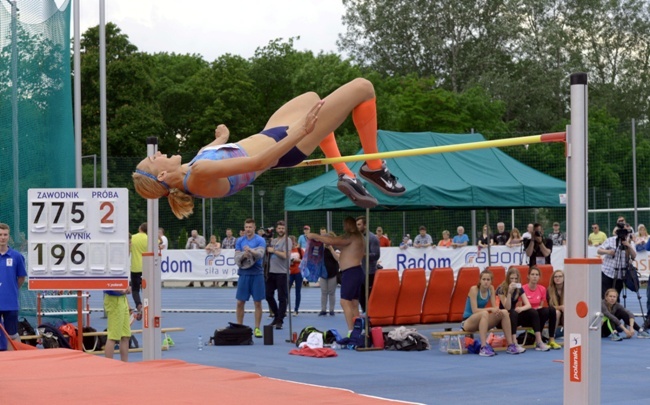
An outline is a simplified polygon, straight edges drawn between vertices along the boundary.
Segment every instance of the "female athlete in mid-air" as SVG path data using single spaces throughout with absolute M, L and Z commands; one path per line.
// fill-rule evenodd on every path
M 193 198 L 218 198 L 230 196 L 246 187 L 265 171 L 277 167 L 292 167 L 301 162 L 319 146 L 328 158 L 341 156 L 333 133 L 351 113 L 365 153 L 377 153 L 377 125 L 375 91 L 369 80 L 358 78 L 340 87 L 323 100 L 314 92 L 305 93 L 286 103 L 271 116 L 263 130 L 236 143 L 227 143 L 229 132 L 225 125 L 219 125 L 215 132 L 215 140 L 201 149 L 195 158 L 188 163 L 183 164 L 179 155 L 169 157 L 159 152 L 141 161 L 137 166 L 133 178 L 136 191 L 144 198 L 153 199 L 167 196 L 173 213 L 180 219 L 187 217 L 191 214 L 194 206 Z M 360 170 L 359 175 L 388 195 L 397 196 L 404 194 L 405 189 L 389 171 L 382 160 L 367 160 Z M 371 208 L 377 205 L 377 200 L 372 196 L 344 163 L 333 164 L 339 178 L 337 187 L 360 207 Z

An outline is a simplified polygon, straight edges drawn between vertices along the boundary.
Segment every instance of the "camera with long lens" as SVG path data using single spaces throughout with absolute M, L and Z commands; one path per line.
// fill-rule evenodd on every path
M 628 237 L 630 233 L 630 231 L 626 226 L 625 222 L 620 222 L 616 224 L 615 233 L 616 235 L 619 240 L 627 240 Z

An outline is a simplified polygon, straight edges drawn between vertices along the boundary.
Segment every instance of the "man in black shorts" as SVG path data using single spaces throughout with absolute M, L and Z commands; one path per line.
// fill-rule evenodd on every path
M 364 280 L 365 275 L 361 266 L 361 261 L 365 253 L 364 246 L 364 238 L 357 228 L 355 219 L 351 217 L 345 217 L 343 224 L 344 234 L 337 237 L 312 233 L 305 234 L 307 238 L 316 240 L 333 246 L 340 251 L 339 262 L 341 274 L 341 304 L 346 320 L 348 331 L 352 331 L 354 324 L 354 319 L 359 316 L 359 302 L 361 286 Z

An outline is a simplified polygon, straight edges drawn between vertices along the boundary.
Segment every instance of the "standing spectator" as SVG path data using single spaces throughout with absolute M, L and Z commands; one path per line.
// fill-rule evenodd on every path
M 142 319 L 142 303 L 140 293 L 142 281 L 142 275 L 143 267 L 142 254 L 148 250 L 147 222 L 141 224 L 138 230 L 138 233 L 132 236 L 130 245 L 131 255 L 131 287 L 133 300 L 136 306 L 135 317 L 138 321 Z
M 269 306 L 269 310 L 276 316 L 270 325 L 275 325 L 275 329 L 282 329 L 287 310 L 288 290 L 287 278 L 289 273 L 287 254 L 292 251 L 293 247 L 290 240 L 286 235 L 286 226 L 284 221 L 278 221 L 276 224 L 276 231 L 277 237 L 271 240 L 266 252 L 270 255 L 268 280 L 266 282 L 266 299 Z M 278 298 L 279 306 L 274 297 L 276 289 L 278 292 Z
M 399 246 L 400 249 L 406 249 L 410 247 L 412 247 L 412 241 L 409 234 L 406 234 L 403 238 L 403 239 Z
M 306 249 L 307 245 L 307 241 L 306 236 L 310 231 L 310 226 L 308 225 L 304 225 L 303 230 L 303 235 L 300 235 L 298 239 L 298 243 L 300 247 L 304 250 Z
M 508 240 L 506 244 L 506 246 L 511 247 L 517 247 L 521 246 L 523 240 L 519 230 L 517 228 L 513 228 L 510 234 L 510 238 Z
M 197 230 L 192 230 L 191 235 L 186 244 L 185 249 L 201 249 L 205 248 L 206 244 L 206 240 L 203 236 L 199 235 Z
M 364 279 L 364 274 L 363 269 L 360 264 L 365 252 L 364 241 L 363 235 L 358 231 L 356 219 L 350 217 L 346 217 L 343 223 L 344 235 L 336 237 L 319 235 L 312 233 L 307 234 L 307 237 L 333 246 L 340 250 L 339 260 L 339 264 L 341 271 L 341 286 L 340 293 L 341 297 L 340 302 L 345 316 L 347 329 L 350 333 L 354 326 L 354 319 L 359 316 L 359 301 L 361 286 Z
M 262 306 L 261 301 L 265 296 L 265 286 L 263 265 L 262 261 L 266 250 L 266 241 L 260 236 L 255 234 L 255 220 L 248 218 L 245 222 L 244 229 L 245 235 L 237 240 L 235 257 L 238 267 L 238 274 L 239 278 L 237 284 L 236 301 L 237 299 L 236 313 L 237 323 L 243 324 L 244 318 L 245 303 L 253 296 L 255 312 L 255 319 L 254 336 L 261 339 L 262 335 L 260 328 L 262 313 Z
M 554 222 L 553 225 L 553 230 L 552 232 L 548 234 L 548 238 L 552 240 L 553 244 L 553 246 L 561 246 L 566 245 L 566 239 L 565 235 L 561 232 L 559 222 Z
M 533 233 L 534 224 L 530 223 L 527 226 L 527 231 L 522 235 L 522 239 L 524 240 L 533 238 L 532 237 Z
M 321 290 L 321 310 L 318 316 L 325 316 L 327 313 L 327 304 L 329 300 L 329 314 L 334 317 L 335 313 L 335 297 L 337 284 L 337 277 L 339 273 L 339 265 L 338 261 L 339 257 L 339 252 L 331 245 L 325 244 L 324 257 L 324 264 L 327 271 L 326 278 L 321 277 L 319 283 Z M 321 229 L 321 235 L 328 235 L 332 237 L 336 237 L 335 233 L 331 231 L 328 233 L 325 229 Z
M 207 256 L 208 255 L 219 255 L 221 251 L 221 245 L 217 240 L 216 236 L 211 234 L 210 238 L 210 242 L 205 247 Z
M 489 232 L 489 228 L 487 224 L 485 224 L 482 229 L 482 232 L 477 241 L 477 245 L 482 248 L 482 247 L 486 247 L 489 245 L 493 245 L 493 239 Z
M 599 225 L 594 223 L 593 225 L 592 223 L 592 233 L 589 234 L 588 239 L 588 245 L 593 246 L 599 246 L 603 244 L 607 238 L 607 234 L 601 231 L 599 227 Z
M 450 232 L 447 230 L 443 230 L 442 233 L 442 238 L 438 243 L 438 247 L 447 247 L 447 248 L 451 247 L 452 243 L 452 239 L 450 237 Z
M 107 317 L 107 338 L 105 346 L 105 357 L 113 360 L 115 345 L 119 343 L 120 360 L 128 363 L 129 345 L 131 334 L 129 308 L 128 301 L 126 297 L 131 291 L 129 287 L 125 291 L 104 290 L 104 306 Z
M 380 247 L 390 247 L 391 245 L 391 241 L 386 234 L 383 233 L 383 228 L 381 227 L 377 227 L 376 230 L 376 235 L 378 238 L 380 243 Z
M 206 245 L 205 237 L 199 235 L 197 230 L 192 230 L 190 238 L 188 238 L 185 249 L 204 249 Z M 194 287 L 194 281 L 191 281 L 187 287 Z M 204 282 L 200 280 L 200 286 L 204 288 Z
M 291 260 L 289 282 L 289 289 L 295 284 L 296 291 L 295 291 L 294 316 L 298 316 L 301 299 L 301 292 L 303 277 L 299 267 L 303 257 L 304 253 L 301 247 L 297 243 L 295 236 L 291 235 L 289 238 L 293 247 L 291 251 Z
M 433 243 L 432 237 L 427 233 L 427 228 L 423 225 L 419 227 L 419 233 L 415 238 L 413 243 L 413 247 L 418 248 L 424 248 L 432 246 L 436 246 Z
M 533 226 L 533 231 L 531 239 L 524 239 L 524 248 L 526 256 L 529 258 L 529 266 L 532 267 L 539 264 L 551 264 L 551 255 L 553 247 L 553 242 L 548 238 L 544 238 L 543 229 L 539 223 L 535 223 Z
M 233 235 L 232 233 L 232 229 L 227 227 L 226 232 L 226 236 L 222 241 L 222 249 L 235 249 L 236 239 Z
M 510 233 L 509 232 L 505 230 L 505 226 L 504 222 L 498 222 L 497 225 L 497 231 L 498 231 L 493 237 L 493 245 L 506 245 L 506 244 L 510 237 Z
M 25 267 L 25 261 L 23 256 L 17 251 L 11 248 L 8 244 L 10 231 L 10 227 L 4 223 L 0 223 L 0 320 L 11 339 L 18 342 L 20 341 L 20 336 L 18 332 L 18 315 L 20 307 L 19 298 L 19 291 L 27 275 Z
M 220 255 L 221 251 L 221 245 L 217 240 L 216 236 L 211 234 L 209 243 L 207 244 L 205 249 L 206 251 L 206 255 L 211 255 L 216 256 Z M 214 281 L 212 286 L 215 287 L 219 286 L 217 281 Z
M 165 235 L 164 232 L 164 228 L 160 227 L 159 226 L 158 234 L 159 250 L 164 250 L 168 249 L 169 245 L 168 239 Z
M 369 297 L 371 293 L 377 268 L 377 263 L 380 257 L 380 247 L 378 238 L 372 232 L 368 231 L 369 245 L 369 272 L 366 268 L 366 261 L 365 254 L 361 261 L 361 265 L 364 270 L 364 274 L 367 273 L 368 286 L 367 288 Z M 362 284 L 360 295 L 360 302 L 362 310 L 365 314 L 366 310 L 366 280 L 364 277 L 364 281 Z M 361 234 L 365 236 L 366 232 L 366 220 L 365 216 L 360 216 L 356 218 L 357 228 Z
M 602 256 L 601 295 L 604 297 L 607 290 L 614 287 L 619 296 L 624 284 L 623 277 L 627 269 L 628 261 L 636 259 L 636 250 L 628 231 L 623 225 L 620 229 L 617 235 L 606 239 L 598 248 L 597 253 Z
M 639 224 L 637 233 L 635 234 L 634 241 L 637 251 L 640 251 L 645 250 L 645 246 L 649 239 L 649 236 L 646 228 L 644 224 Z
M 452 243 L 452 247 L 455 248 L 467 246 L 469 242 L 469 237 L 464 233 L 465 231 L 463 226 L 459 226 L 457 229 L 457 235 L 453 237 Z

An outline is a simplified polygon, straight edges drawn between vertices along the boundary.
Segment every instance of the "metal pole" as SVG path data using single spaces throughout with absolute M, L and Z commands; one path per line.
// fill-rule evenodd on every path
M 76 166 L 75 177 L 76 188 L 82 188 L 82 156 L 81 133 L 81 79 L 80 56 L 80 6 L 81 0 L 74 0 L 74 33 L 73 56 L 74 75 L 73 79 L 74 89 L 74 126 L 75 148 L 75 158 Z
M 202 234 L 205 238 L 206 234 L 206 215 L 205 198 L 203 198 L 201 199 L 202 203 Z M 208 239 L 209 241 L 209 236 Z
M 571 124 L 567 139 L 567 206 L 566 215 L 568 244 L 565 265 L 565 334 L 564 367 L 563 379 L 565 404 L 600 404 L 601 369 L 601 334 L 600 330 L 601 316 L 600 310 L 601 270 L 600 258 L 588 258 L 586 227 L 588 219 L 587 195 L 588 187 L 588 160 L 587 73 L 571 74 Z
M 12 87 L 11 91 L 12 103 L 12 150 L 13 172 L 13 207 L 14 221 L 13 230 L 15 243 L 18 244 L 20 240 L 20 198 L 19 177 L 20 173 L 19 168 L 19 145 L 18 138 L 19 134 L 18 111 L 18 59 L 17 12 L 17 2 L 7 0 L 11 6 L 11 18 L 12 16 L 11 27 L 12 38 L 11 45 L 11 69 Z
M 251 219 L 255 220 L 255 186 L 251 184 L 247 187 L 251 187 L 252 191 L 251 198 L 251 215 L 252 213 Z
M 631 121 L 632 127 L 632 152 L 633 186 L 634 214 L 634 229 L 636 230 L 638 226 L 638 206 L 637 183 L 637 174 L 636 151 L 636 135 L 635 120 L 634 117 Z
M 609 209 L 610 211 L 610 200 L 611 194 L 609 191 L 607 194 L 606 192 L 607 202 L 607 210 L 608 208 L 607 217 L 607 223 L 608 225 L 606 234 L 609 236 L 612 228 L 611 227 L 611 215 Z
M 491 229 L 489 217 L 489 210 L 487 207 L 485 210 L 485 214 L 486 224 L 488 228 L 488 233 L 487 231 L 488 236 L 487 247 L 488 263 L 488 267 L 491 266 L 491 250 L 490 245 L 491 247 L 490 240 L 490 235 Z
M 161 323 L 161 280 L 159 246 L 157 242 L 159 225 L 159 199 L 147 199 L 147 220 L 148 252 L 143 254 L 143 286 L 146 281 L 146 287 L 142 289 L 143 297 L 143 360 L 161 360 L 162 352 Z M 157 137 L 147 137 L 147 156 L 151 156 L 157 152 Z
M 259 193 L 261 200 L 261 227 L 264 228 L 264 213 L 263 196 L 265 195 L 265 191 L 263 190 L 261 190 L 257 193 Z
M 472 243 L 473 245 L 477 245 L 477 235 L 476 231 L 477 225 L 476 214 L 476 210 L 471 210 L 471 235 Z
M 106 89 L 106 44 L 105 21 L 105 0 L 100 0 L 100 8 L 99 45 L 99 59 L 100 81 L 100 132 L 101 176 L 101 184 L 103 188 L 107 187 L 107 136 Z
M 97 172 L 97 165 L 96 167 L 97 155 L 95 154 L 91 154 L 93 155 L 86 155 L 82 156 L 82 160 L 84 158 L 92 157 L 93 159 L 93 188 L 97 188 L 97 176 L 96 178 Z
M 403 229 L 402 238 L 400 238 L 398 242 L 398 247 L 401 240 L 407 234 L 406 229 L 406 214 L 404 210 L 403 212 L 403 220 L 402 218 L 403 225 L 402 223 Z
M 596 187 L 593 187 L 593 209 L 595 210 L 597 209 L 596 198 Z M 595 213 L 594 211 L 593 219 L 593 223 L 597 223 L 596 211 Z

